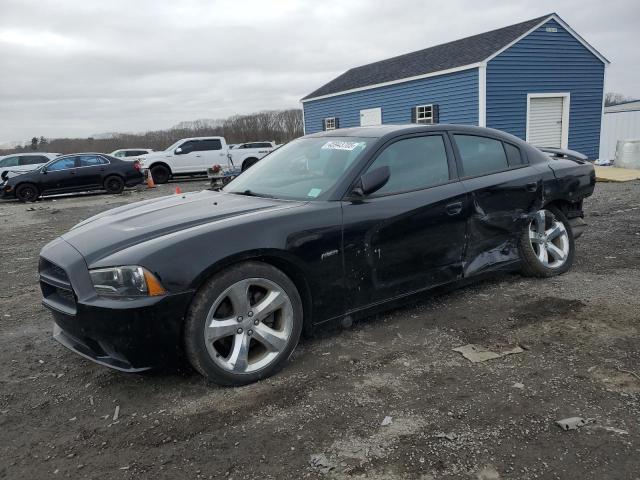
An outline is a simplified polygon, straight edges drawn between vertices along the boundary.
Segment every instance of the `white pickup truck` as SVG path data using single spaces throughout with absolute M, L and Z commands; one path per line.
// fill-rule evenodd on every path
M 247 147 L 230 149 L 224 137 L 195 137 L 182 139 L 172 145 L 164 151 L 152 152 L 138 158 L 144 170 L 150 172 L 155 183 L 161 184 L 168 182 L 171 177 L 180 176 L 207 175 L 207 169 L 217 164 L 226 167 L 232 164 L 244 171 L 274 149 L 277 147 L 271 142 L 252 142 L 244 144 L 239 144 Z M 246 148 L 249 146 L 258 144 L 262 147 Z

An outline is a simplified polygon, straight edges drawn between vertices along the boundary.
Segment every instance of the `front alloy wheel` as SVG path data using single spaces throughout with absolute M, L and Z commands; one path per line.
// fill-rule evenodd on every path
M 185 321 L 185 348 L 188 359 L 195 369 L 215 383 L 232 386 L 247 384 L 272 375 L 283 367 L 297 344 L 302 330 L 303 316 L 302 302 L 294 284 L 284 273 L 270 265 L 259 262 L 248 262 L 234 266 L 210 279 L 197 293 Z
M 216 299 L 209 312 L 203 333 L 206 346 L 212 360 L 222 368 L 230 372 L 237 373 L 253 372 L 268 366 L 285 350 L 293 329 L 293 309 L 291 301 L 283 289 L 275 283 L 265 278 L 252 278 L 237 282 L 228 288 Z

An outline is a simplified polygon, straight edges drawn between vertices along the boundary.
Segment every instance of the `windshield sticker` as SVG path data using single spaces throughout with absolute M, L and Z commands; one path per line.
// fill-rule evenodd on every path
M 319 196 L 322 190 L 323 189 L 317 188 L 312 188 L 307 195 L 309 197 L 315 198 Z
M 329 141 L 322 146 L 321 149 L 336 150 L 341 150 L 352 151 L 356 148 L 365 144 L 362 142 L 358 142 L 336 141 Z

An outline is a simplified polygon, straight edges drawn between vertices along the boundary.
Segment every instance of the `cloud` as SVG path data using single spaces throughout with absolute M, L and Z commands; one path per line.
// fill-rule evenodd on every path
M 640 66 L 636 60 L 635 46 L 639 43 L 640 8 L 635 0 L 604 2 L 593 0 L 538 1 L 533 5 L 500 0 L 474 1 L 430 2 L 409 0 L 379 1 L 245 0 L 129 1 L 89 2 L 77 0 L 2 0 L 0 23 L 0 141 L 26 139 L 35 136 L 85 136 L 106 131 L 142 131 L 165 128 L 179 122 L 199 118 L 218 118 L 265 109 L 296 107 L 300 98 L 349 68 L 481 32 L 556 11 L 583 36 L 613 62 L 607 78 L 607 89 L 640 97 Z

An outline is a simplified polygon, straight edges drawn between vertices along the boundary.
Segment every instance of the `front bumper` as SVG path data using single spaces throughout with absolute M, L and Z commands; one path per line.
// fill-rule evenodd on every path
M 182 323 L 193 294 L 191 291 L 159 297 L 147 297 L 126 300 L 99 298 L 93 289 L 84 259 L 73 247 L 61 238 L 45 246 L 41 254 L 40 267 L 40 283 L 43 296 L 43 305 L 51 311 L 54 319 L 54 338 L 66 347 L 82 356 L 100 364 L 123 371 L 137 372 L 172 363 L 177 359 L 181 350 Z
M 0 198 L 7 199 L 14 199 L 15 197 L 15 188 L 11 188 L 10 192 L 5 190 L 5 189 L 7 182 L 1 182 L 0 180 Z

